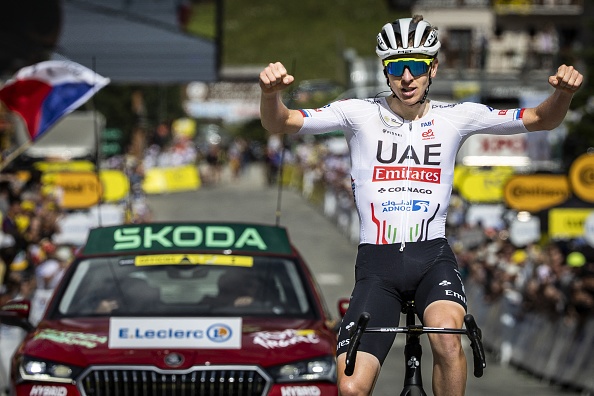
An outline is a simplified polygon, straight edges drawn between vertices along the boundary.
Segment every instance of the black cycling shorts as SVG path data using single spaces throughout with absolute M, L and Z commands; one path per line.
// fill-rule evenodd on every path
M 400 244 L 377 245 L 363 244 L 359 246 L 355 269 L 355 285 L 352 293 L 348 310 L 342 321 L 338 338 L 337 355 L 347 351 L 349 339 L 349 328 L 357 323 L 359 316 L 362 312 L 370 313 L 369 327 L 397 327 L 399 323 L 403 303 L 409 300 L 414 300 L 417 314 L 422 323 L 424 309 L 435 301 L 446 300 L 455 302 L 467 309 L 465 293 L 455 256 L 445 238 L 432 240 L 405 244 L 404 250 L 400 252 Z M 383 364 L 397 333 L 368 333 L 363 336 L 358 350 L 373 354 Z

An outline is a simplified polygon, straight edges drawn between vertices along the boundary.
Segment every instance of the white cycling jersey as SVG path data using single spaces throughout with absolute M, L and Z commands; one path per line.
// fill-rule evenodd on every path
M 467 136 L 478 133 L 499 134 L 514 134 L 527 132 L 522 121 L 523 109 L 499 110 L 480 104 L 467 102 L 454 104 L 435 101 L 429 102 L 430 109 L 424 117 L 413 121 L 404 120 L 389 108 L 385 97 L 365 99 L 351 99 L 334 102 L 322 108 L 300 110 L 304 117 L 304 123 L 298 134 L 319 134 L 339 130 L 344 132 L 350 150 L 352 189 L 360 220 L 360 243 L 381 244 L 402 243 L 435 239 L 445 237 L 445 224 L 452 187 L 456 153 Z

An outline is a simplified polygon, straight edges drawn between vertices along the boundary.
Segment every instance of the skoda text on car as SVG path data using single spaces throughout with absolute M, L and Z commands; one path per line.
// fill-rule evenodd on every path
M 69 268 L 53 297 L 42 320 L 35 329 L 27 320 L 30 303 L 25 300 L 11 302 L 2 307 L 0 319 L 4 324 L 16 325 L 28 330 L 27 336 L 14 355 L 11 370 L 12 393 L 18 395 L 172 395 L 320 396 L 337 394 L 335 374 L 335 334 L 333 324 L 309 269 L 290 241 L 285 228 L 255 224 L 216 223 L 148 223 L 96 228 L 90 231 L 87 242 Z

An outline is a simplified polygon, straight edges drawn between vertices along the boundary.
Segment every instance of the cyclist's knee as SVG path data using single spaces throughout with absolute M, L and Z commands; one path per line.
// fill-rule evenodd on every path
M 367 384 L 362 381 L 354 379 L 351 377 L 343 377 L 338 385 L 339 391 L 339 396 L 360 396 L 371 395 L 373 384 Z
M 450 301 L 440 300 L 432 303 L 426 308 L 423 314 L 424 322 L 424 326 L 451 328 L 461 328 L 464 322 L 465 309 L 457 303 Z
M 435 359 L 447 361 L 456 360 L 464 356 L 460 335 L 450 334 L 431 334 L 430 339 L 432 351 Z
M 355 371 L 351 377 L 344 374 L 345 362 L 345 354 L 340 355 L 337 360 L 338 366 L 338 387 L 340 396 L 358 396 L 371 395 L 380 370 L 380 361 L 374 356 L 365 352 L 359 352 L 357 356 Z
M 449 301 L 436 301 L 428 306 L 425 312 L 425 325 L 432 327 L 455 328 L 461 328 L 463 324 L 463 320 L 465 311 L 459 304 Z M 460 359 L 464 356 L 462 348 L 461 336 L 454 334 L 429 334 L 433 354 L 435 359 L 439 361 L 450 361 Z

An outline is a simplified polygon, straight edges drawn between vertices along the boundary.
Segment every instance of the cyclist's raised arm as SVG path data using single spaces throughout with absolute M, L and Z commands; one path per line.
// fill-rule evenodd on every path
M 538 106 L 525 109 L 523 116 L 523 121 L 528 131 L 535 131 L 550 130 L 559 126 L 565 117 L 574 93 L 578 90 L 583 81 L 583 75 L 572 66 L 561 65 L 554 76 L 549 76 L 549 84 L 555 88 L 554 92 Z
M 294 77 L 288 73 L 284 66 L 279 62 L 271 63 L 260 73 L 259 82 L 261 90 L 260 112 L 261 122 L 264 128 L 271 133 L 297 133 L 303 124 L 303 117 L 298 110 L 292 110 L 287 108 L 282 101 L 281 96 L 282 91 L 293 83 Z

